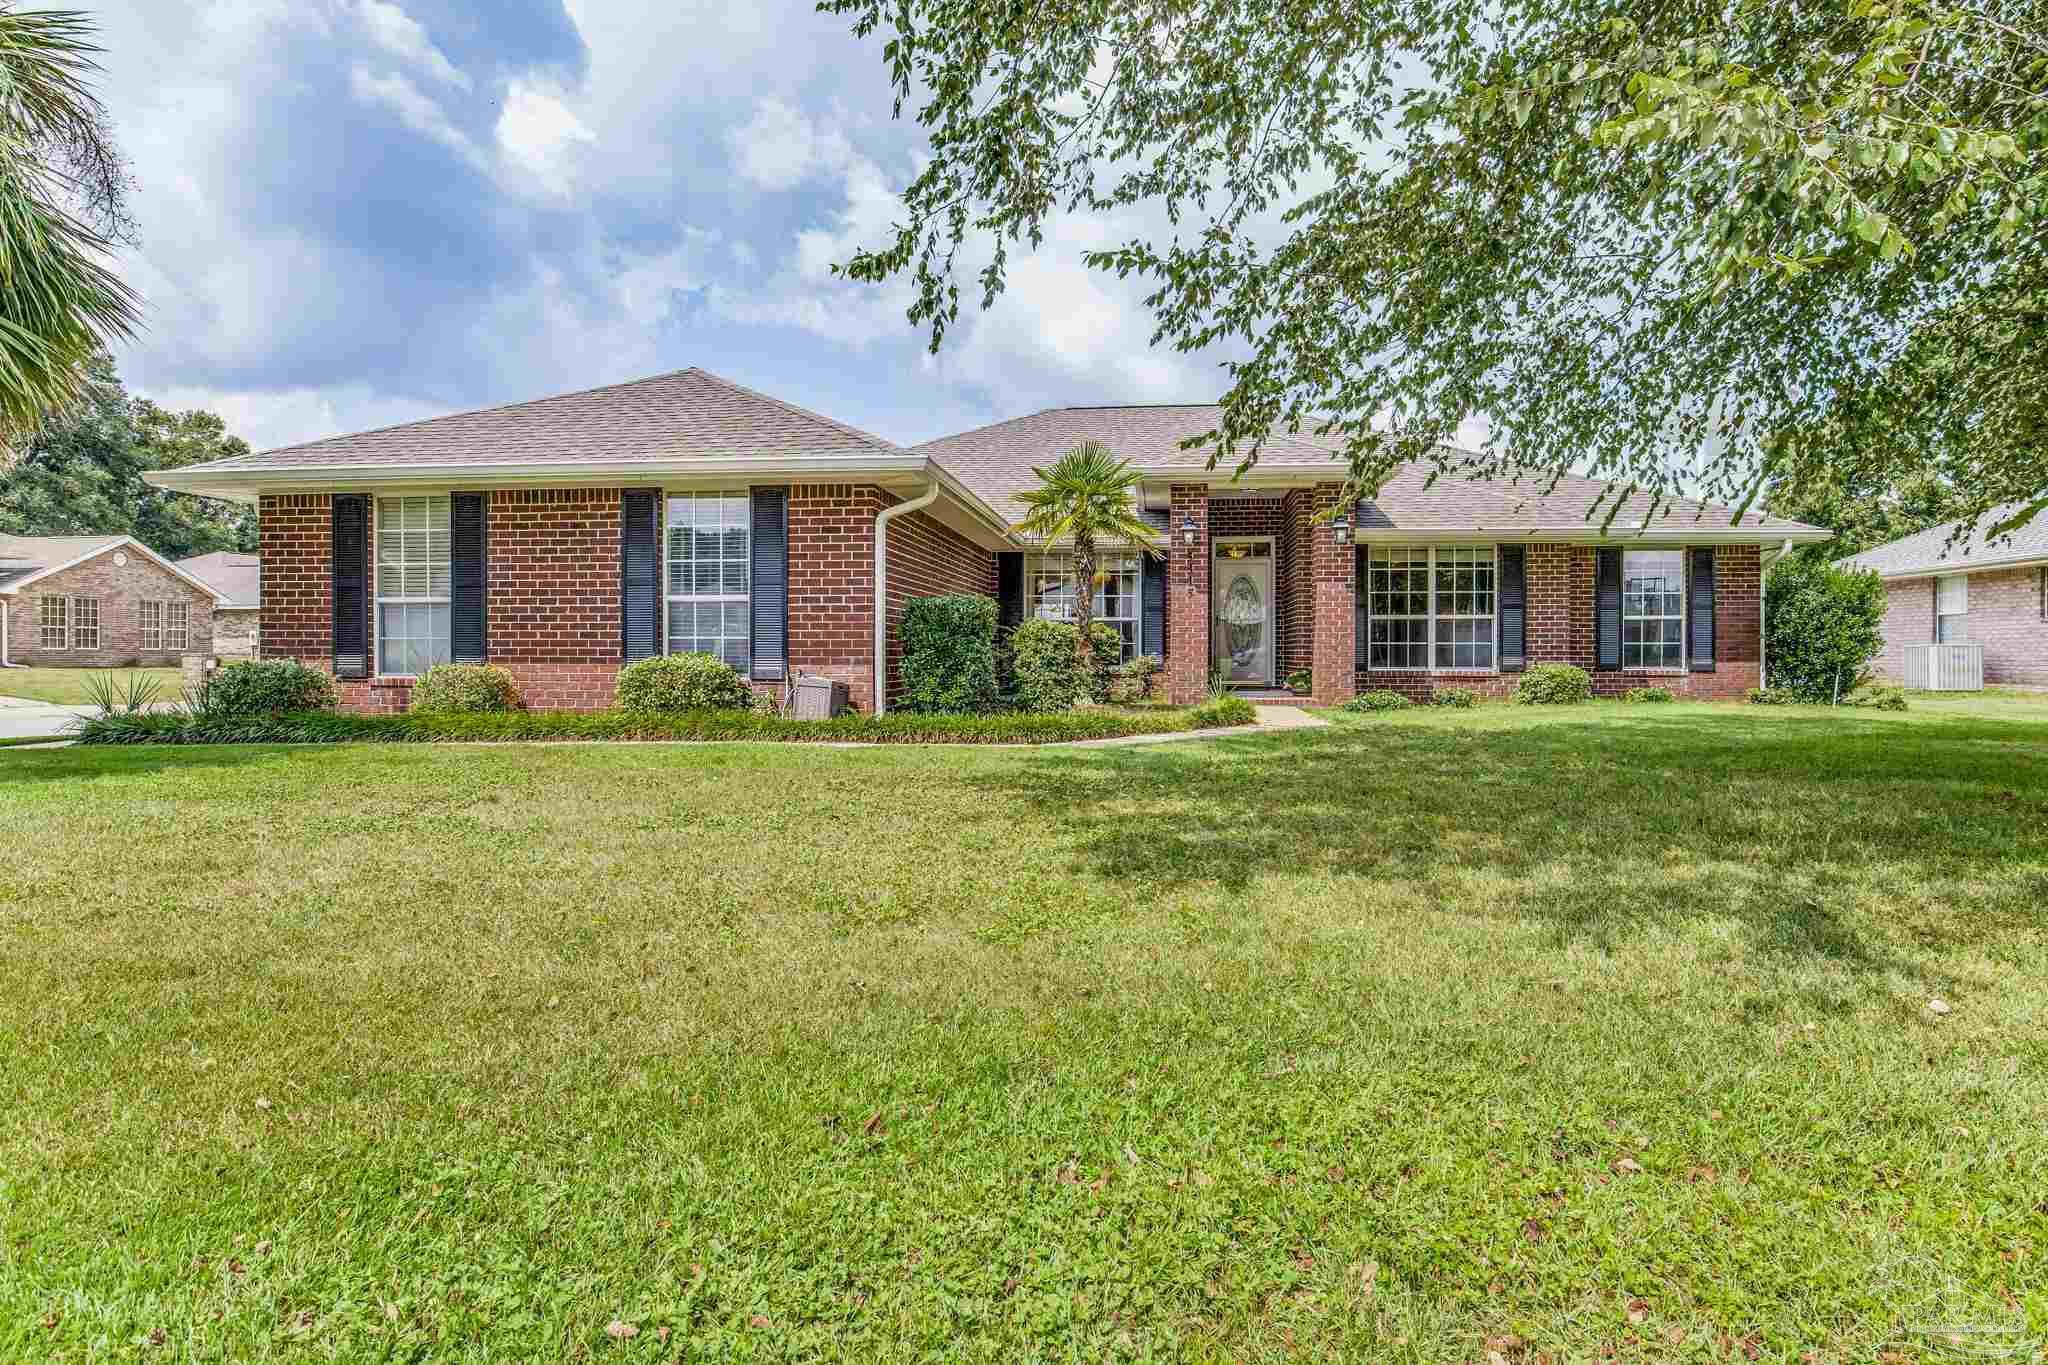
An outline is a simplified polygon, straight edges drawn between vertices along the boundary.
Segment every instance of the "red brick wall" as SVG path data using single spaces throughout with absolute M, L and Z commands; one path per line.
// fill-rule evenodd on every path
M 788 512 L 790 589 L 789 594 L 790 665 L 796 671 L 846 681 L 853 704 L 863 711 L 871 709 L 873 692 L 873 522 L 885 504 L 879 488 L 841 484 L 810 484 L 791 487 Z
M 263 572 L 259 649 L 262 657 L 332 662 L 331 549 L 331 494 L 262 495 L 259 506 L 259 541 Z
M 900 629 L 906 602 L 910 597 L 959 594 L 981 594 L 993 598 L 998 590 L 995 552 L 980 547 L 922 511 L 895 518 L 889 525 L 886 596 L 888 628 L 889 703 L 894 706 L 902 694 Z M 859 700 L 863 710 L 871 705 L 871 694 Z M 890 504 L 898 500 L 883 494 Z
M 116 547 L 75 566 L 36 581 L 0 602 L 7 615 L 8 656 L 14 664 L 102 668 L 140 663 L 155 666 L 176 664 L 183 654 L 207 654 L 213 651 L 213 597 L 190 585 L 131 547 Z M 82 650 L 71 648 L 73 611 L 67 600 L 65 647 L 44 649 L 39 626 L 40 600 L 44 597 L 93 598 L 98 602 L 99 648 Z M 184 649 L 142 649 L 141 604 L 143 600 L 182 602 L 188 606 L 188 642 Z M 114 565 L 116 552 L 126 558 L 125 566 Z
M 1283 683 L 1296 670 L 1313 669 L 1313 595 L 1307 586 L 1303 548 L 1310 542 L 1312 499 L 1309 489 L 1290 490 L 1281 501 L 1281 526 L 1276 567 L 1278 586 L 1276 593 L 1279 616 L 1279 680 Z
M 1594 610 L 1595 546 L 1534 544 L 1527 547 L 1528 655 L 1530 664 L 1562 661 L 1588 670 L 1597 696 L 1618 696 L 1635 687 L 1657 686 L 1696 700 L 1738 698 L 1758 684 L 1760 651 L 1760 549 L 1755 546 L 1716 547 L 1716 671 L 1709 673 L 1690 672 L 1653 673 L 1595 670 Z M 1440 688 L 1467 688 L 1487 696 L 1507 696 L 1514 690 L 1520 674 L 1431 674 L 1394 672 L 1360 672 L 1360 688 L 1384 688 L 1424 701 Z
M 1210 502 L 1206 485 L 1172 485 L 1170 491 L 1168 570 L 1168 657 L 1165 662 L 1168 698 L 1178 704 L 1195 704 L 1206 696 L 1209 668 L 1211 544 L 1208 529 Z M 1191 520 L 1196 528 L 1195 545 L 1186 545 L 1181 527 Z
M 1337 704 L 1356 692 L 1356 547 L 1339 545 L 1328 520 L 1313 520 L 1329 513 L 1337 503 L 1341 488 L 1338 484 L 1318 484 L 1312 491 L 1311 520 L 1306 529 L 1308 538 L 1300 556 L 1313 586 L 1312 663 L 1314 700 L 1323 705 Z
M 621 488 L 497 490 L 491 494 L 488 512 L 487 638 L 490 662 L 501 664 L 540 664 L 608 667 L 615 673 L 622 660 L 621 587 Z
M 1965 638 L 1982 645 L 1986 684 L 2048 688 L 2048 620 L 2043 620 L 2042 571 L 2039 567 L 1973 572 L 1968 575 L 1968 620 Z M 1896 681 L 1904 677 L 1903 647 L 1934 642 L 1936 581 L 1931 577 L 1887 582 L 1887 609 L 1883 624 L 1884 649 L 1874 666 L 1881 675 Z

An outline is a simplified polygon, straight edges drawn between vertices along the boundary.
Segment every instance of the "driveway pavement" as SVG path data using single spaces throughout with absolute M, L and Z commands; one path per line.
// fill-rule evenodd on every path
M 0 696 L 0 738 L 46 737 L 59 738 L 66 736 L 65 725 L 75 717 L 89 714 L 92 708 L 81 706 L 68 706 L 32 700 Z

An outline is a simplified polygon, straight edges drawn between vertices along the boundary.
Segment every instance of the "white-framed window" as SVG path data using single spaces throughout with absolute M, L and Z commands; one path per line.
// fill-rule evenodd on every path
M 1936 643 L 1949 643 L 1965 641 L 1968 637 L 1968 578 L 1966 574 L 1955 574 L 1936 577 Z
M 1679 671 L 1684 667 L 1684 550 L 1626 550 L 1623 554 L 1622 611 L 1622 665 L 1625 670 Z
M 142 599 L 137 603 L 141 648 L 146 652 L 156 652 L 164 649 L 164 603 L 153 599 Z
M 376 577 L 378 673 L 386 675 L 417 676 L 436 664 L 451 661 L 451 576 L 450 497 L 440 496 L 379 497 L 376 501 Z
M 750 496 L 745 490 L 671 494 L 667 499 L 666 646 L 667 653 L 710 653 L 745 674 L 751 666 L 750 577 Z
M 183 651 L 189 648 L 189 603 L 169 600 L 164 605 L 163 631 L 164 637 L 163 647 L 168 650 Z
M 1093 619 L 1117 630 L 1121 639 L 1120 658 L 1126 662 L 1138 654 L 1142 637 L 1142 557 L 1141 553 L 1097 552 Z M 1041 620 L 1073 621 L 1078 576 L 1073 555 L 1062 551 L 1028 555 L 1025 562 L 1026 613 Z
M 1496 664 L 1498 580 L 1498 557 L 1494 545 L 1427 545 L 1373 544 L 1367 551 L 1368 669 L 1374 671 L 1491 672 Z
M 101 647 L 99 598 L 75 597 L 71 600 L 72 636 L 72 649 L 83 651 L 98 651 Z
M 49 650 L 61 650 L 67 648 L 69 640 L 69 599 L 59 596 L 41 596 L 38 602 L 39 641 L 42 648 Z

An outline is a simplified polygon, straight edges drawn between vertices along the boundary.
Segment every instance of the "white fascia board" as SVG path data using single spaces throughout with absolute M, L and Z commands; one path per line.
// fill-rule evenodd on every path
M 1965 562 L 1937 567 L 1918 567 L 1904 570 L 1878 571 L 1879 578 L 1887 582 L 1999 571 L 2015 570 L 2048 566 L 2048 557 L 2030 552 L 2024 556 L 1995 561 Z
M 1718 528 L 1671 528 L 1635 529 L 1613 528 L 1604 533 L 1594 528 L 1446 528 L 1440 527 L 1374 528 L 1354 532 L 1354 543 L 1468 543 L 1630 545 L 1780 545 L 1785 542 L 1818 543 L 1832 538 L 1832 532 L 1809 530 Z

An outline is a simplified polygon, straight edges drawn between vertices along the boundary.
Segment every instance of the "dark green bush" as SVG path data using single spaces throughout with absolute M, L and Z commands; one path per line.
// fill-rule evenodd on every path
M 1140 655 L 1111 669 L 1105 700 L 1113 704 L 1134 704 L 1146 701 L 1151 697 L 1154 678 L 1163 671 L 1163 663 L 1156 655 Z
M 993 708 L 998 693 L 995 644 L 998 606 L 993 598 L 976 595 L 914 597 L 907 602 L 901 628 L 902 652 L 901 671 L 906 693 L 904 709 L 931 714 L 973 714 Z
M 1675 700 L 1674 695 L 1663 687 L 1649 686 L 1629 689 L 1624 696 L 1624 701 L 1628 703 L 1643 704 L 1669 703 Z
M 1591 678 L 1585 669 L 1557 662 L 1532 665 L 1522 676 L 1514 695 L 1514 702 L 1521 704 L 1573 704 L 1590 700 L 1592 693 Z
M 337 700 L 333 679 L 326 673 L 289 660 L 231 663 L 212 672 L 189 700 L 189 708 L 209 715 L 230 716 L 256 716 L 330 709 Z
M 1774 687 L 1749 689 L 1746 695 L 1749 704 L 1758 705 L 1788 705 L 1799 704 L 1801 699 L 1785 689 Z
M 1458 687 L 1447 687 L 1436 690 L 1432 697 L 1430 704 L 1437 707 L 1454 708 L 1472 708 L 1478 704 L 1478 695 L 1473 689 Z
M 1775 564 L 1766 579 L 1764 637 L 1770 685 L 1807 702 L 1827 702 L 1850 693 L 1866 681 L 1868 664 L 1882 649 L 1882 622 L 1886 605 L 1885 589 L 1875 573 L 1851 571 L 1791 555 Z
M 410 705 L 413 710 L 445 712 L 486 713 L 516 710 L 522 704 L 515 680 L 507 670 L 495 665 L 441 664 L 430 667 L 418 680 L 411 691 Z
M 753 707 L 753 693 L 735 669 L 707 653 L 686 653 L 646 659 L 624 667 L 617 676 L 615 700 L 620 710 L 667 713 L 725 709 L 746 710 Z
M 1374 689 L 1357 695 L 1342 704 L 1342 709 L 1352 712 L 1379 712 L 1406 709 L 1413 705 L 1409 698 L 1400 693 L 1385 689 Z
M 1313 675 L 1310 669 L 1298 669 L 1289 673 L 1284 680 L 1284 685 L 1288 690 L 1298 694 L 1306 694 L 1313 690 Z
M 1844 703 L 1850 706 L 1890 711 L 1904 711 L 1909 708 L 1904 688 L 1895 685 L 1869 684 L 1844 698 Z
M 1092 623 L 1094 669 L 1084 679 L 1076 657 L 1077 628 L 1073 623 L 1033 619 L 1020 624 L 1010 635 L 1014 689 L 1019 710 L 1045 715 L 1065 711 L 1082 702 L 1102 700 L 1106 696 L 1108 672 L 1120 655 L 1121 640 L 1115 629 L 1100 622 Z
M 1090 708 L 1053 715 L 1018 714 L 934 715 L 893 711 L 882 717 L 851 714 L 825 721 L 801 721 L 741 710 L 475 713 L 423 712 L 373 716 L 319 712 L 249 717 L 193 716 L 152 713 L 98 717 L 81 721 L 76 740 L 84 745 L 149 744 L 520 741 L 539 740 L 647 740 L 1035 744 L 1194 730 L 1252 723 L 1256 715 L 1250 703 L 1234 698 L 1193 708 Z

